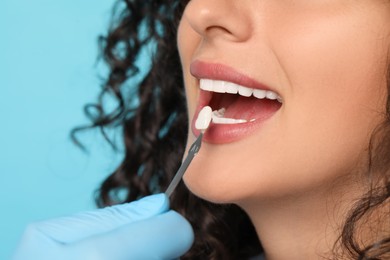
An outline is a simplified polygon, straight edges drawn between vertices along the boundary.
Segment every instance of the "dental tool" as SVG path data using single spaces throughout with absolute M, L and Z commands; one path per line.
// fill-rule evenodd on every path
M 179 183 L 181 179 L 194 157 L 200 149 L 202 141 L 203 135 L 209 126 L 211 122 L 212 118 L 212 110 L 210 106 L 204 106 L 199 113 L 197 119 L 195 123 L 195 128 L 201 131 L 199 135 L 195 141 L 190 148 L 187 156 L 176 173 L 170 184 L 165 192 L 165 193 L 169 198 Z

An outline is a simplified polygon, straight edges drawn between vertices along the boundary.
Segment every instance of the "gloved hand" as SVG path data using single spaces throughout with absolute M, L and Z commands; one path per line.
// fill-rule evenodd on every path
M 174 259 L 180 257 L 191 247 L 194 238 L 192 228 L 188 222 L 176 212 L 169 209 L 169 201 L 165 194 L 159 194 L 146 197 L 136 202 L 104 208 L 71 216 L 31 224 L 25 232 L 12 260 L 24 260 L 28 259 L 37 260 L 126 260 L 132 259 L 137 260 L 149 260 Z

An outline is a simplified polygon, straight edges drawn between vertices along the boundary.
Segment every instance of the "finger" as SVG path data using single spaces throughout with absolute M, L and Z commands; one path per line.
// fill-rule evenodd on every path
M 190 249 L 194 239 L 194 234 L 191 226 L 188 221 L 175 211 L 170 211 L 160 215 L 129 224 L 109 233 L 91 237 L 84 241 L 78 243 L 73 245 L 81 251 L 85 251 L 85 248 L 90 248 L 89 252 L 94 256 L 99 256 L 99 259 L 111 259 L 160 260 L 173 259 L 178 258 Z
M 149 196 L 134 202 L 81 213 L 72 216 L 59 218 L 51 220 L 36 223 L 31 226 L 37 229 L 48 237 L 62 244 L 73 243 L 84 239 L 88 237 L 108 232 L 121 226 L 157 215 L 168 210 L 169 208 L 169 200 L 165 194 L 158 194 Z

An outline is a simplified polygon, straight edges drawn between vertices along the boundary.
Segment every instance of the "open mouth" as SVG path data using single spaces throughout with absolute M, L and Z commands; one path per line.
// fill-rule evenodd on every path
M 275 91 L 245 87 L 231 82 L 220 80 L 200 79 L 200 96 L 197 111 L 195 118 L 201 109 L 206 106 L 210 106 L 213 112 L 211 125 L 205 134 L 206 141 L 217 143 L 222 143 L 234 141 L 236 139 L 244 136 L 263 122 L 274 114 L 280 109 L 283 103 L 282 99 Z
M 207 105 L 211 107 L 213 111 L 213 123 L 218 124 L 237 124 L 251 122 L 261 119 L 263 119 L 272 112 L 274 112 L 280 108 L 282 104 L 282 100 L 280 96 L 273 91 L 267 90 L 249 88 L 233 83 L 219 80 L 201 79 L 200 82 L 200 87 L 204 92 L 202 95 L 202 105 Z

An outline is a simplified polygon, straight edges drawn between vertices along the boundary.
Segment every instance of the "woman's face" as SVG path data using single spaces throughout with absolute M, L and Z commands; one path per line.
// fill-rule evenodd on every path
M 225 107 L 224 118 L 245 119 L 245 123 L 227 124 L 211 124 L 204 137 L 202 148 L 183 178 L 190 190 L 199 196 L 215 202 L 238 202 L 248 199 L 266 199 L 301 194 L 331 184 L 341 176 L 356 174 L 358 165 L 365 153 L 371 132 L 382 119 L 386 100 L 386 76 L 390 29 L 390 3 L 386 0 L 280 0 L 276 1 L 236 0 L 191 0 L 185 10 L 178 32 L 178 44 L 184 75 L 190 124 L 188 146 L 192 143 L 198 133 L 193 126 L 193 122 L 202 106 L 210 105 L 214 111 Z M 238 88 L 241 94 L 215 93 L 214 91 L 234 91 Z M 211 87 L 215 87 L 213 92 L 199 89 Z M 259 98 L 253 96 L 247 97 L 253 91 Z M 268 93 L 268 98 L 261 98 Z

